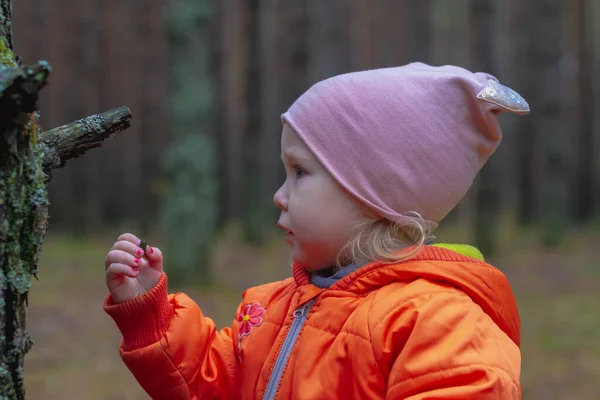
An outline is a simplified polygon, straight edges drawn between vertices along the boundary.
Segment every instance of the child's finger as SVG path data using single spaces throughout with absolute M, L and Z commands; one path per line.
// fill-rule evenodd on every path
M 123 275 L 128 276 L 132 278 L 136 278 L 139 274 L 139 270 L 132 268 L 131 266 L 119 263 L 112 263 L 106 270 L 106 278 L 107 282 L 114 281 L 112 280 L 120 279 Z
M 156 269 L 158 269 L 162 270 L 163 258 L 161 250 L 157 247 L 155 247 L 147 246 L 146 249 L 145 256 L 150 266 Z
M 138 246 L 131 242 L 126 240 L 123 240 L 116 242 L 113 247 L 112 250 L 121 250 L 126 252 L 138 258 L 142 257 L 144 255 L 144 251 Z
M 122 250 L 111 250 L 108 254 L 105 260 L 105 268 L 108 268 L 111 264 L 116 263 L 124 264 L 129 265 L 135 268 L 138 268 L 143 265 L 143 258 L 134 256 L 127 252 Z
M 119 237 L 117 241 L 121 241 L 123 240 L 128 241 L 136 245 L 136 246 L 140 244 L 141 240 L 136 236 L 130 233 L 125 233 L 120 236 Z

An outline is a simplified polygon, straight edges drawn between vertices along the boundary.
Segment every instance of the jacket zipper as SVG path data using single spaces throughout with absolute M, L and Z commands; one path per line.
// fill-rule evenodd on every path
M 273 400 L 278 388 L 282 374 L 299 333 L 301 330 L 306 320 L 307 316 L 315 302 L 317 298 L 313 298 L 306 303 L 296 309 L 293 314 L 293 321 L 287 334 L 277 358 L 271 374 L 269 378 L 268 384 L 263 397 L 263 400 Z

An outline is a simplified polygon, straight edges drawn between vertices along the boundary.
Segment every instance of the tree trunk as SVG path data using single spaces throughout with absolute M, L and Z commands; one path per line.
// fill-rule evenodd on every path
M 377 28 L 384 24 L 381 20 L 377 20 L 377 8 L 380 2 L 370 2 L 362 0 L 352 0 L 347 2 L 349 8 L 348 12 L 349 16 L 348 31 L 346 35 L 348 44 L 348 68 L 353 71 L 375 68 L 378 54 L 381 53 L 380 46 L 377 35 Z M 388 9 L 387 12 L 391 13 L 393 9 Z M 395 43 L 398 40 L 388 40 Z
M 489 18 L 481 8 L 486 6 L 486 2 L 467 0 L 456 0 L 450 1 L 436 0 L 431 2 L 429 21 L 431 32 L 429 61 L 433 64 L 438 65 L 451 64 L 481 70 L 481 55 L 473 54 L 473 50 L 481 45 L 481 41 L 494 41 L 489 38 L 480 38 L 473 36 L 473 32 L 482 29 L 481 22 L 473 19 L 476 13 L 483 18 Z M 496 8 L 499 6 L 491 5 L 490 7 Z M 494 23 L 493 18 L 488 21 Z M 494 35 L 490 31 L 489 35 Z M 456 45 L 459 43 L 464 45 Z
M 155 227 L 156 219 L 149 216 L 157 214 L 160 199 L 163 194 L 164 181 L 161 177 L 162 173 L 160 163 L 156 161 L 161 160 L 162 150 L 166 145 L 164 94 L 166 90 L 166 77 L 164 72 L 167 68 L 166 45 L 162 16 L 164 0 L 147 0 L 141 8 L 140 15 L 140 24 L 138 33 L 142 64 L 135 73 L 140 74 L 141 86 L 140 116 L 137 117 L 141 140 L 142 166 L 142 198 L 144 198 L 144 205 L 140 211 L 141 220 L 140 232 L 145 235 Z
M 279 59 L 283 66 L 278 84 L 279 90 L 279 111 L 284 112 L 289 108 L 298 97 L 308 89 L 307 70 L 308 55 L 307 26 L 308 22 L 307 13 L 307 5 L 305 1 L 283 2 L 281 11 L 278 18 L 279 26 L 277 48 Z M 285 180 L 285 173 L 280 156 L 280 142 L 279 137 L 276 141 L 277 151 L 269 156 L 277 159 L 278 181 L 278 188 Z M 278 216 L 279 212 L 272 202 L 273 193 L 269 193 L 270 206 Z M 282 128 L 278 114 L 273 122 L 277 124 L 279 135 Z
M 499 182 L 495 178 L 499 175 L 498 166 L 493 156 L 479 173 L 475 186 L 475 227 L 474 232 L 476 245 L 484 255 L 492 255 L 497 245 L 497 215 L 499 211 Z M 471 0 L 469 6 L 470 26 L 472 27 L 471 36 L 472 43 L 471 50 L 471 58 L 475 70 L 495 74 L 494 67 L 494 42 L 493 38 L 494 20 L 494 7 L 493 0 Z
M 308 84 L 312 85 L 318 81 L 346 72 L 350 69 L 350 45 L 346 29 L 350 16 L 352 2 L 339 0 L 308 0 L 306 5 L 307 15 L 307 29 L 308 63 L 307 68 Z
M 260 102 L 263 97 L 260 70 L 260 29 L 262 22 L 260 10 L 261 0 L 249 0 L 247 8 L 249 17 L 248 34 L 249 58 L 248 65 L 247 108 L 248 112 L 246 122 L 244 142 L 244 193 L 243 234 L 246 241 L 253 244 L 260 244 L 264 238 L 264 222 L 261 217 L 261 212 L 260 147 L 260 129 L 261 111 Z
M 513 135 L 518 139 L 518 185 L 517 216 L 519 224 L 523 226 L 528 226 L 539 220 L 540 214 L 539 210 L 540 198 L 540 171 L 541 157 L 538 144 L 538 133 L 534 125 L 534 115 L 538 112 L 534 110 L 532 117 L 519 119 L 515 124 Z M 538 23 L 536 19 L 537 14 L 535 6 L 531 1 L 510 0 L 511 30 L 514 36 L 511 41 L 514 45 L 513 63 L 516 74 L 516 85 L 519 89 L 519 93 L 534 107 L 540 102 L 535 79 L 538 74 L 533 54 L 539 43 L 532 35 L 533 24 Z M 542 37 L 541 39 L 544 43 L 547 39 Z
M 411 39 L 406 37 L 405 32 L 405 24 L 404 20 L 405 14 L 405 7 L 404 2 L 396 0 L 382 0 L 377 3 L 378 6 L 376 19 L 379 23 L 377 29 L 377 33 L 380 51 L 379 50 L 377 65 L 379 67 L 390 67 L 399 66 L 404 64 L 406 43 Z
M 38 258 L 48 222 L 48 205 L 46 184 L 49 180 L 51 169 L 61 167 L 69 158 L 76 157 L 91 148 L 99 146 L 101 141 L 128 126 L 129 112 L 126 108 L 84 119 L 64 127 L 41 134 L 36 107 L 39 91 L 47 82 L 51 67 L 43 61 L 31 66 L 19 66 L 20 62 L 13 52 L 11 21 L 11 0 L 0 0 L 0 399 L 24 399 L 23 359 L 33 342 L 26 331 L 25 309 L 32 275 L 37 278 Z
M 250 45 L 248 32 L 250 21 L 248 9 L 250 1 L 226 0 L 215 1 L 217 9 L 217 20 L 228 22 L 216 24 L 216 38 L 218 42 L 217 62 L 219 75 L 218 106 L 216 110 L 218 122 L 218 133 L 217 137 L 219 158 L 220 186 L 219 196 L 221 201 L 219 224 L 222 225 L 229 220 L 242 218 L 244 211 L 244 172 L 245 168 L 244 151 L 244 140 L 248 114 L 248 101 L 247 94 Z
M 431 62 L 432 33 L 431 20 L 431 0 L 404 0 L 405 17 L 404 21 L 406 36 L 405 45 L 407 62 Z
M 306 61 L 307 57 L 306 40 L 306 5 L 301 2 L 286 2 L 275 0 L 261 0 L 249 3 L 249 14 L 250 66 L 248 80 L 249 86 L 247 101 L 249 107 L 247 131 L 244 142 L 246 170 L 244 229 L 245 239 L 254 244 L 260 244 L 274 225 L 280 211 L 273 205 L 272 196 L 283 181 L 283 171 L 280 155 L 280 136 L 282 125 L 279 117 L 287 108 L 306 88 Z
M 285 111 L 285 107 L 282 103 L 282 82 L 283 46 L 294 45 L 293 41 L 281 44 L 281 37 L 284 31 L 292 28 L 292 25 L 283 25 L 283 8 L 287 2 L 274 0 L 261 0 L 260 6 L 259 49 L 260 68 L 259 68 L 261 91 L 259 119 L 259 149 L 258 154 L 260 162 L 259 171 L 260 182 L 259 193 L 259 208 L 254 211 L 261 217 L 259 222 L 265 232 L 274 227 L 279 215 L 279 211 L 273 204 L 273 195 L 281 184 L 280 177 L 280 170 L 282 166 L 280 154 L 280 138 L 282 126 L 280 116 Z
M 574 29 L 576 39 L 577 79 L 575 85 L 577 89 L 576 112 L 574 116 L 578 123 L 579 130 L 578 141 L 576 180 L 574 210 L 575 218 L 580 221 L 590 220 L 594 215 L 595 202 L 600 202 L 598 196 L 598 180 L 594 172 L 594 163 L 595 153 L 593 127 L 594 96 L 593 92 L 592 63 L 592 48 L 589 44 L 593 31 L 589 29 L 591 20 L 590 5 L 587 0 L 578 0 L 572 3 L 575 7 Z
M 214 141 L 214 122 L 212 118 L 214 106 L 212 79 L 212 49 L 210 37 L 213 9 L 210 0 L 176 0 L 169 3 L 168 26 L 172 64 L 171 79 L 172 93 L 170 122 L 173 139 L 164 160 L 164 167 L 170 183 L 163 208 L 163 221 L 166 237 L 167 270 L 171 282 L 178 285 L 193 277 L 198 279 L 202 285 L 210 284 L 210 272 L 208 266 L 209 251 L 215 236 L 218 214 L 217 162 Z
M 534 127 L 537 133 L 544 136 L 544 170 L 542 211 L 544 232 L 543 239 L 544 244 L 551 247 L 559 245 L 562 241 L 567 218 L 567 180 L 568 166 L 567 157 L 569 145 L 569 139 L 561 124 L 563 111 L 563 88 L 560 83 L 563 79 L 563 73 L 560 68 L 562 33 L 562 0 L 537 0 L 530 2 L 535 5 L 538 16 L 538 20 L 533 24 L 532 35 L 536 44 L 533 53 L 536 70 L 535 78 L 536 84 L 536 90 L 539 94 L 538 109 L 534 117 Z
M 596 1 L 588 1 L 589 13 L 589 18 L 591 18 L 590 29 L 590 43 L 589 48 L 595 50 L 591 51 L 590 72 L 594 77 L 600 76 L 600 22 L 600 3 Z M 592 82 L 592 90 L 591 109 L 594 110 L 592 118 L 593 148 L 594 154 L 600 154 L 600 113 L 595 111 L 600 109 L 600 80 L 596 78 Z M 594 170 L 595 188 L 594 220 L 600 224 L 600 157 L 595 157 L 593 166 Z

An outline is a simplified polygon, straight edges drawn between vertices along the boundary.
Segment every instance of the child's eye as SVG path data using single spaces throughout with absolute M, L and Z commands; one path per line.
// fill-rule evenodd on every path
M 296 179 L 297 179 L 301 178 L 307 174 L 306 170 L 300 166 L 296 165 L 293 167 L 296 175 Z

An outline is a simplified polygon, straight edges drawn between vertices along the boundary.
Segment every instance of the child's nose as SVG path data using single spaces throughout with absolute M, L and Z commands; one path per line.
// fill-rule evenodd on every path
M 276 206 L 282 210 L 287 212 L 288 201 L 288 197 L 285 188 L 285 184 L 278 189 L 274 195 L 273 199 Z

